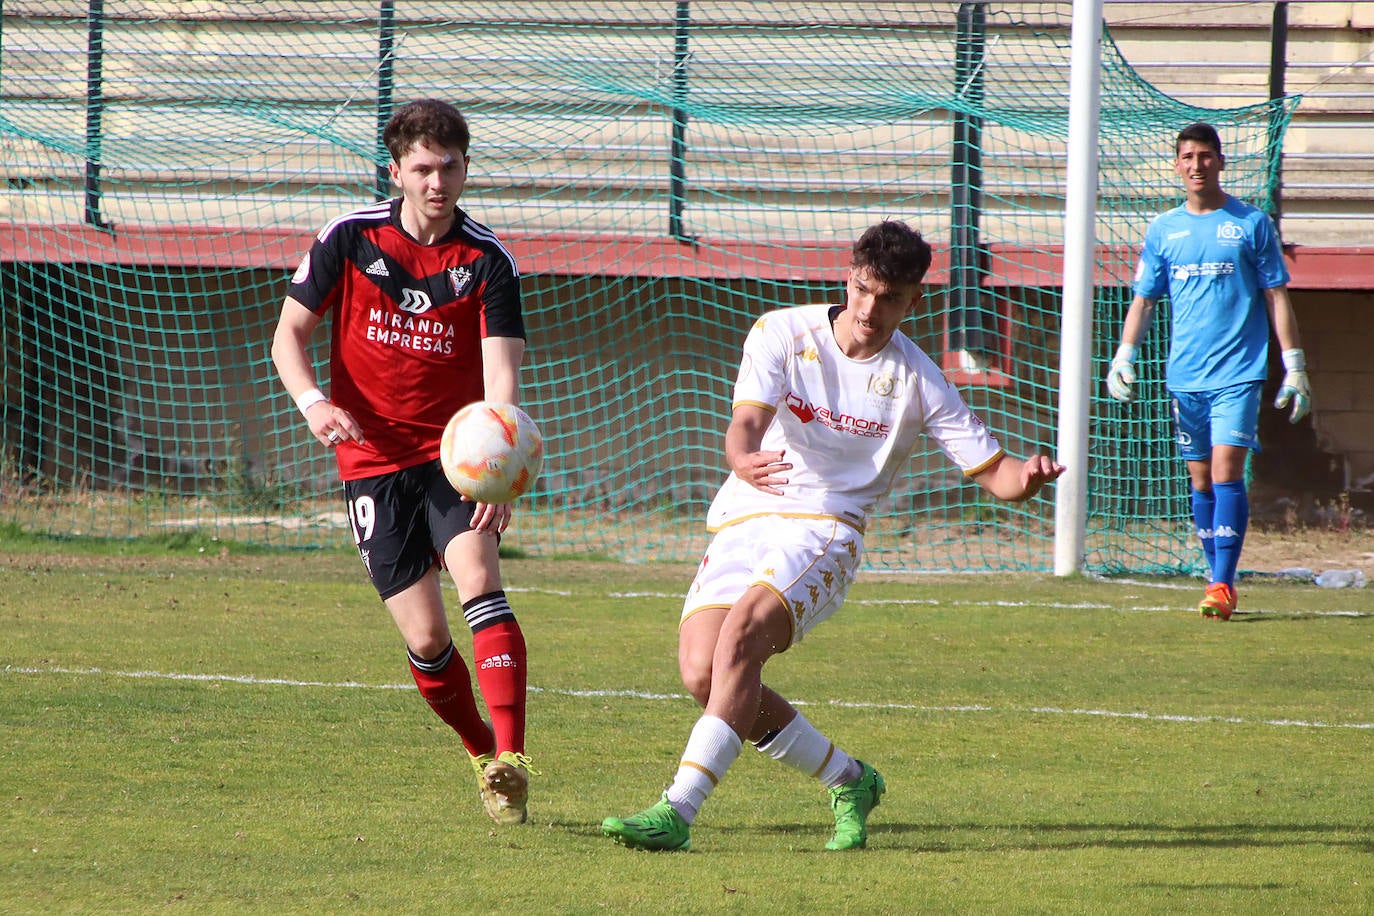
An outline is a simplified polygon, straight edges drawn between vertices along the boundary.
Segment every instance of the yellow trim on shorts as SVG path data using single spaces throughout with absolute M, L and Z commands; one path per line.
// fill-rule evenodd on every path
M 756 581 L 748 587 L 760 586 L 773 593 L 783 607 L 790 629 L 787 644 L 777 655 L 788 650 L 795 643 L 796 630 L 798 621 L 793 616 L 790 604 L 782 593 L 777 590 L 770 582 Z
M 699 612 L 714 609 L 718 609 L 728 611 L 732 605 L 726 604 L 713 603 L 711 604 L 704 604 L 686 611 L 680 616 L 679 629 L 685 621 Z
M 796 622 L 793 618 L 787 600 L 767 582 L 753 582 L 749 587 L 757 586 L 764 587 L 775 595 L 783 606 L 787 614 L 791 629 L 789 634 L 788 645 L 783 651 L 791 647 L 795 636 Z M 698 606 L 684 612 L 679 621 L 679 631 L 688 619 L 700 612 L 708 610 L 717 609 L 728 612 L 733 605 L 714 603 Z
M 767 511 L 754 513 L 733 519 L 719 526 L 707 526 L 708 533 L 714 534 L 729 527 L 748 521 L 760 518 L 769 517 L 810 520 L 820 520 L 836 522 L 845 525 L 862 535 L 865 531 L 864 523 L 853 521 L 840 516 L 821 513 L 807 513 Z
M 973 477 L 985 470 L 1005 456 L 1006 454 L 1004 450 L 999 448 L 995 454 L 984 462 L 973 468 L 963 471 L 964 477 Z

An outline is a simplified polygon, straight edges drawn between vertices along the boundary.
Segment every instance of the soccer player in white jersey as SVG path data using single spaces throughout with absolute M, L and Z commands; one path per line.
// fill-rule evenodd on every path
M 1225 193 L 1219 179 L 1225 164 L 1216 128 L 1197 122 L 1181 131 L 1176 140 L 1175 170 L 1184 183 L 1186 203 L 1157 217 L 1148 228 L 1134 281 L 1134 294 L 1107 378 L 1108 392 L 1123 403 L 1134 400 L 1134 362 L 1158 300 L 1167 295 L 1172 307 L 1171 336 L 1166 373 L 1180 449 L 1190 475 L 1192 512 L 1211 577 L 1198 608 L 1203 618 L 1229 620 L 1237 605 L 1235 577 L 1250 512 L 1243 474 L 1249 450 L 1259 450 L 1258 418 L 1262 385 L 1267 376 L 1270 321 L 1281 347 L 1285 372 L 1274 406 L 1292 408 L 1289 421 L 1297 423 L 1310 409 L 1310 387 L 1296 320 L 1286 287 L 1289 278 L 1275 226 L 1265 213 Z
M 765 662 L 794 645 L 839 608 L 862 563 L 865 518 L 902 470 L 922 433 L 930 438 L 967 474 L 999 499 L 1027 500 L 1065 469 L 1045 455 L 1022 461 L 1008 457 L 936 366 L 899 328 L 921 299 L 922 279 L 931 262 L 931 247 L 905 223 L 889 221 L 870 227 L 853 246 L 844 306 L 804 306 L 767 313 L 755 323 L 744 345 L 724 449 L 731 472 L 709 509 L 708 526 L 714 535 L 686 597 L 679 630 L 679 665 L 683 682 L 704 709 L 688 740 L 673 782 L 658 803 L 629 818 L 606 817 L 602 832 L 624 846 L 652 850 L 687 850 L 696 813 L 740 752 L 744 741 L 829 787 L 835 827 L 826 849 L 851 849 L 866 846 L 868 816 L 886 789 L 876 769 L 846 754 L 761 679 Z

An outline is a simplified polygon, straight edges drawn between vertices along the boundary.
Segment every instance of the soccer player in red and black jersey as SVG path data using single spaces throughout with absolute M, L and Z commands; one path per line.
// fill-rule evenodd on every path
M 462 406 L 481 399 L 519 404 L 518 376 L 525 347 L 517 265 L 495 235 L 456 206 L 468 176 L 469 129 L 461 112 L 446 102 L 424 98 L 399 107 L 382 131 L 399 197 L 347 213 L 323 227 L 292 279 L 273 339 L 272 355 L 277 371 L 320 445 L 335 449 L 350 521 L 365 568 L 406 643 L 413 678 L 433 710 L 458 733 L 473 763 L 486 811 L 500 824 L 526 821 L 530 762 L 525 750 L 526 644 L 501 584 L 497 541 L 510 522 L 511 507 L 466 501 L 448 484 L 439 463 L 441 434 L 449 418 Z M 454 646 L 441 594 L 440 564 L 452 574 L 472 636 L 477 680 L 491 723 L 480 714 L 467 667 Z M 316 328 L 330 311 L 330 395 L 320 392 L 308 346 Z

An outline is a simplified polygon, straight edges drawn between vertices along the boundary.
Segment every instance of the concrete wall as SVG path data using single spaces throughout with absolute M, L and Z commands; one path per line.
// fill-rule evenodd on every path
M 1370 353 L 1369 321 L 1374 315 L 1374 294 L 1363 292 L 1302 295 L 1295 304 L 1311 371 L 1314 394 L 1313 424 L 1320 450 L 1340 456 L 1342 463 L 1340 470 L 1342 488 L 1351 491 L 1374 491 L 1374 361 Z

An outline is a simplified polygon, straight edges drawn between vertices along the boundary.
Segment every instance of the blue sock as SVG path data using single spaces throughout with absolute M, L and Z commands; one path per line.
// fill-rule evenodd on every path
M 1209 574 L 1215 582 L 1216 558 L 1214 535 L 1214 511 L 1216 503 L 1214 491 L 1200 491 L 1194 488 L 1191 492 L 1191 505 L 1197 533 L 1206 559 Z
M 1214 540 L 1216 561 L 1213 571 L 1213 580 L 1234 586 L 1235 578 L 1249 515 L 1248 497 L 1244 480 L 1214 484 L 1215 507 L 1213 515 Z

